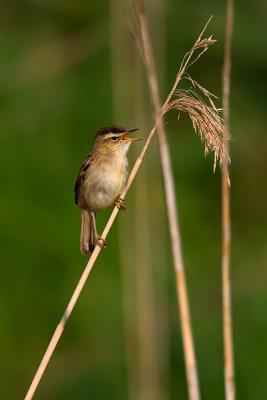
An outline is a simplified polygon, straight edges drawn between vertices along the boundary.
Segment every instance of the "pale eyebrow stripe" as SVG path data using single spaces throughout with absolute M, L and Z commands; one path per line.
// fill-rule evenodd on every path
M 111 131 L 111 133 L 107 135 L 105 139 L 108 139 L 114 136 L 119 137 L 120 137 L 126 134 L 128 132 L 113 133 Z

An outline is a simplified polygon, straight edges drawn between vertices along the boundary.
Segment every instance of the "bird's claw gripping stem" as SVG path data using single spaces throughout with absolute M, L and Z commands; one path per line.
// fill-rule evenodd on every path
M 101 249 L 106 248 L 106 240 L 100 237 L 98 237 L 96 245 L 97 244 Z
M 119 210 L 125 211 L 126 209 L 127 208 L 123 205 L 124 199 L 119 196 L 117 196 L 114 201 L 114 205 L 118 207 Z

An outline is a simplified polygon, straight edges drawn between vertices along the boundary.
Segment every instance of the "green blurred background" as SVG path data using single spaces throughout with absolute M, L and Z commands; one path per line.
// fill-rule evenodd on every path
M 1 224 L 0 237 L 1 265 L 0 367 L 1 399 L 22 399 L 86 262 L 79 252 L 79 212 L 73 201 L 73 186 L 81 163 L 87 154 L 95 131 L 112 122 L 135 128 L 137 123 L 144 136 L 152 124 L 147 86 L 134 46 L 129 37 L 119 1 L 14 0 L 0 2 L 0 121 Z M 99 257 L 36 395 L 36 399 L 186 399 L 187 395 L 180 327 L 176 301 L 174 278 L 157 150 L 155 140 L 127 199 L 127 212 L 119 215 L 108 238 L 108 247 Z M 235 6 L 231 110 L 232 156 L 232 277 L 237 399 L 267 399 L 266 364 L 267 303 L 266 182 L 266 108 L 267 70 L 266 1 L 244 2 L 237 0 Z M 178 125 L 174 114 L 166 117 L 178 196 L 183 246 L 201 388 L 203 399 L 224 399 L 221 299 L 221 280 L 220 173 L 212 174 L 212 157 L 203 158 L 203 147 L 186 118 L 182 115 Z M 221 74 L 223 54 L 225 2 L 216 0 L 207 2 L 150 0 L 147 5 L 163 97 L 171 85 L 183 55 L 190 47 L 210 15 L 215 15 L 208 29 L 218 41 L 191 70 L 192 77 L 221 98 Z M 99 227 L 103 227 L 111 210 L 102 211 L 97 220 Z M 130 153 L 131 164 L 141 148 L 139 143 Z

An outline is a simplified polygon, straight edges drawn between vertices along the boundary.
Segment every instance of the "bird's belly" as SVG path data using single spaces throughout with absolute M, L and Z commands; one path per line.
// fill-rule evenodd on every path
M 94 174 L 89 174 L 85 182 L 84 199 L 86 202 L 89 209 L 93 211 L 98 211 L 109 206 L 114 200 L 121 192 L 125 185 L 127 177 L 127 169 L 121 169 L 115 173 L 110 171 Z

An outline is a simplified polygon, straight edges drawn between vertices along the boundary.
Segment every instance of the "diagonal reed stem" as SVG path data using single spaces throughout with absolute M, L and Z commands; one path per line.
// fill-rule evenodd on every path
M 222 166 L 222 281 L 223 325 L 224 347 L 224 370 L 225 392 L 225 400 L 235 400 L 234 364 L 233 344 L 232 331 L 231 295 L 230 259 L 231 233 L 230 198 L 230 187 L 228 183 L 228 178 L 229 172 L 227 163 L 224 162 Z M 227 131 L 229 131 L 229 124 L 230 110 L 229 106 L 230 98 L 231 57 L 232 36 L 233 24 L 233 0 L 227 0 L 226 7 L 225 45 L 224 52 L 223 79 L 223 109 L 225 126 Z M 229 147 L 227 139 L 225 142 L 225 146 Z
M 143 0 L 136 1 L 137 8 L 137 12 L 142 40 L 143 54 L 151 95 L 151 99 L 157 124 L 157 131 L 162 171 L 164 184 L 171 241 L 172 251 L 176 276 L 177 296 L 180 312 L 181 323 L 186 367 L 189 396 L 190 400 L 199 400 L 200 396 L 197 370 L 190 317 L 189 307 L 181 245 L 180 231 L 178 221 L 178 215 L 176 205 L 176 197 L 175 193 L 174 180 L 171 163 L 168 143 L 162 119 L 159 91 L 153 54 L 150 42 Z M 171 98 L 170 96 L 167 101 Z
M 85 268 L 69 302 L 61 319 L 55 330 L 35 375 L 26 395 L 24 400 L 30 400 L 32 399 L 50 360 L 61 337 L 67 322 L 74 308 L 92 269 L 101 250 L 100 246 L 96 246 Z M 125 188 L 120 197 L 124 199 L 142 163 L 145 154 L 156 130 L 155 126 L 151 131 L 141 152 L 135 163 L 133 168 L 130 174 Z M 119 211 L 118 207 L 114 207 L 101 236 L 105 240 L 114 222 Z

